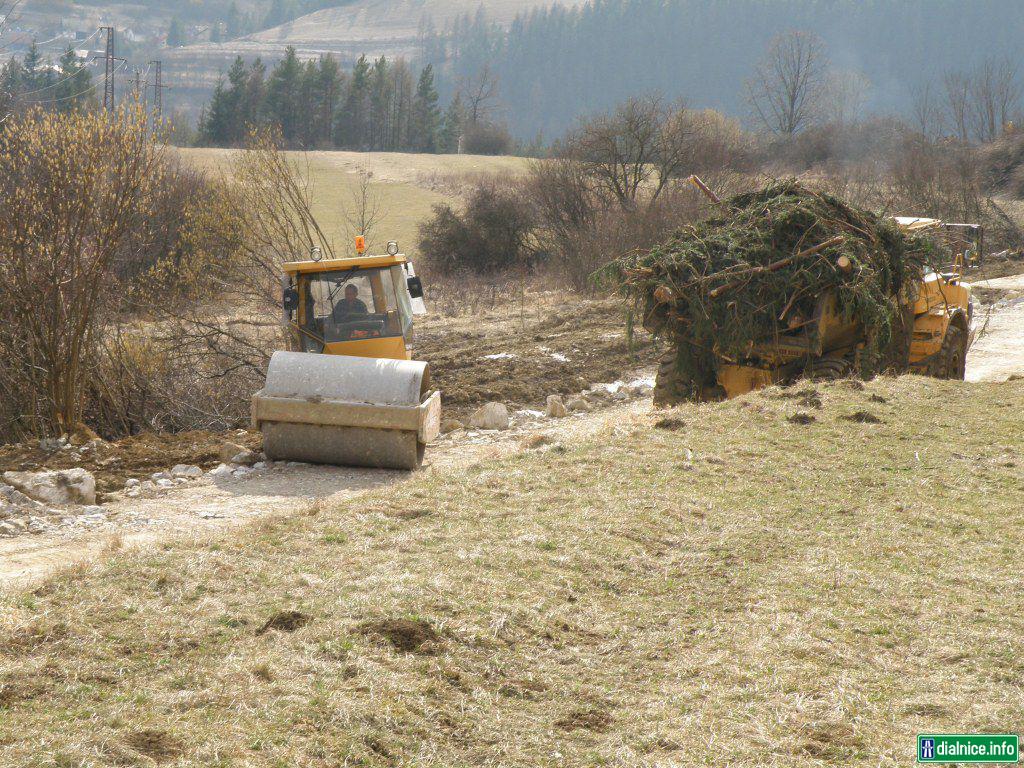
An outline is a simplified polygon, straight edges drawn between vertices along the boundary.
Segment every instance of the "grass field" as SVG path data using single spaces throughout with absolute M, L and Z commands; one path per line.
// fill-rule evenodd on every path
M 527 167 L 528 160 L 516 157 L 315 151 L 287 153 L 312 183 L 314 212 L 339 251 L 349 247 L 354 234 L 346 219 L 346 211 L 355 211 L 361 173 L 369 173 L 371 195 L 378 199 L 381 218 L 370 238 L 369 248 L 383 250 L 388 240 L 397 240 L 406 254 L 416 255 L 418 241 L 417 230 L 421 221 L 429 215 L 433 204 L 456 201 L 458 189 L 475 176 L 496 173 L 520 173 Z M 211 149 L 178 149 L 179 153 L 190 163 L 214 173 L 230 173 L 232 155 L 239 150 Z
M 273 519 L 216 540 L 170 542 L 156 551 L 114 554 L 99 568 L 68 573 L 37 589 L 0 598 L 0 765 L 15 766 L 177 765 L 182 766 L 809 766 L 902 766 L 912 764 L 915 733 L 926 732 L 1013 732 L 1021 728 L 1024 678 L 1024 475 L 1020 436 L 1024 382 L 977 385 L 907 378 L 764 391 L 727 403 L 623 415 L 594 440 L 543 444 L 501 461 L 424 474 L 341 505 Z

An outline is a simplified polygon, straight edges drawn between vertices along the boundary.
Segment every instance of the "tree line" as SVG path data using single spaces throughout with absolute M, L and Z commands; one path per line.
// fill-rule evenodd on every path
M 91 73 L 70 45 L 55 65 L 51 60 L 43 59 L 34 41 L 22 59 L 12 57 L 0 69 L 0 118 L 10 113 L 24 110 L 28 107 L 37 106 L 54 111 L 66 113 L 95 104 L 95 87 Z
M 269 70 L 259 58 L 248 64 L 238 56 L 203 111 L 199 124 L 199 143 L 231 147 L 242 143 L 254 126 L 275 125 L 286 145 L 305 148 L 326 147 L 373 151 L 457 152 L 458 141 L 470 118 L 460 97 L 452 98 L 444 111 L 440 108 L 433 65 L 427 64 L 416 73 L 405 59 L 388 60 L 383 57 L 371 61 L 362 55 L 346 73 L 331 54 L 304 63 L 290 46 L 281 60 Z
M 919 92 L 931 83 L 931 99 L 947 98 L 947 90 L 962 91 L 964 81 L 932 82 L 936 71 L 976 71 L 987 60 L 1017 56 L 1019 31 L 1024 25 L 1024 4 L 1016 0 L 787 0 L 595 0 L 573 8 L 554 5 L 519 15 L 507 30 L 489 22 L 483 13 L 461 18 L 443 29 L 427 30 L 421 43 L 423 60 L 434 64 L 442 97 L 487 65 L 500 83 L 502 100 L 513 135 L 523 138 L 558 136 L 582 115 L 597 113 L 640 93 L 660 93 L 670 98 L 685 96 L 691 103 L 757 121 L 748 104 L 748 82 L 755 77 L 762 56 L 778 35 L 800 30 L 818 37 L 829 54 L 834 69 L 870 83 L 863 105 L 866 111 L 910 116 Z

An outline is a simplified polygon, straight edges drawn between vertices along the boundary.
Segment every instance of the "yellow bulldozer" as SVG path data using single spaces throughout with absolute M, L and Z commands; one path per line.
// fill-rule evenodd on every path
M 283 264 L 283 320 L 289 349 L 273 353 L 264 388 L 252 397 L 252 425 L 263 433 L 264 453 L 272 460 L 415 470 L 423 461 L 425 445 L 440 433 L 441 393 L 431 390 L 428 363 L 412 360 L 411 337 L 414 315 L 424 312 L 422 283 L 396 243 L 389 243 L 386 255 L 366 255 L 364 239 L 356 238 L 357 257 L 323 260 L 315 247 L 309 259 Z
M 920 283 L 897 297 L 911 330 L 909 340 L 909 365 L 912 372 L 946 379 L 964 379 L 967 352 L 973 340 L 973 305 L 970 285 L 963 280 L 965 267 L 980 260 L 983 246 L 983 229 L 976 224 L 952 224 L 929 218 L 896 217 L 895 222 L 906 232 L 927 235 L 943 243 L 949 255 L 949 264 L 940 271 L 927 270 Z M 718 396 L 735 397 L 759 388 L 792 380 L 802 375 L 815 379 L 833 379 L 845 377 L 857 368 L 857 355 L 865 348 L 867 330 L 857 318 L 844 318 L 838 309 L 835 296 L 830 293 L 818 297 L 814 316 L 789 332 L 754 346 L 741 362 L 719 357 L 716 372 Z M 662 359 L 655 389 L 655 404 L 674 404 L 675 354 L 671 352 Z M 715 392 L 703 392 L 703 397 L 715 397 Z

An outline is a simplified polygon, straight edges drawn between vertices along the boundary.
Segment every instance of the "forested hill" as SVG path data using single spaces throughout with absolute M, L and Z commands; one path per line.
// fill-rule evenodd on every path
M 459 26 L 447 46 L 427 45 L 428 57 L 442 75 L 441 87 L 473 76 L 487 61 L 496 75 L 509 126 L 517 136 L 529 138 L 541 131 L 548 137 L 557 135 L 579 115 L 604 109 L 637 92 L 654 91 L 687 98 L 694 106 L 711 106 L 735 115 L 745 114 L 744 85 L 775 34 L 791 30 L 810 30 L 821 37 L 832 68 L 867 78 L 867 109 L 908 114 L 916 91 L 929 82 L 940 91 L 944 73 L 970 70 L 988 57 L 1017 58 L 1024 29 L 1023 0 L 594 0 L 581 8 L 537 10 L 516 20 L 507 33 L 470 23 Z

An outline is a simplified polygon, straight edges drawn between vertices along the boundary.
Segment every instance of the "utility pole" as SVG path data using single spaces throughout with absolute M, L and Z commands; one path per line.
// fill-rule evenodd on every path
M 155 120 L 160 121 L 162 114 L 162 91 L 170 87 L 162 84 L 162 61 L 157 60 L 149 63 L 154 72 L 154 79 L 153 83 L 154 93 L 154 110 Z
M 117 62 L 126 62 L 126 60 L 115 56 L 114 28 L 110 25 L 99 29 L 106 32 L 106 47 L 104 55 L 93 58 L 103 58 L 105 63 L 104 84 L 104 94 L 103 107 L 105 111 L 113 111 L 115 107 L 115 98 L 114 79 Z
M 134 77 L 129 81 L 131 85 L 133 95 L 136 101 L 142 100 L 144 84 L 142 80 L 142 72 L 137 66 L 134 71 Z

